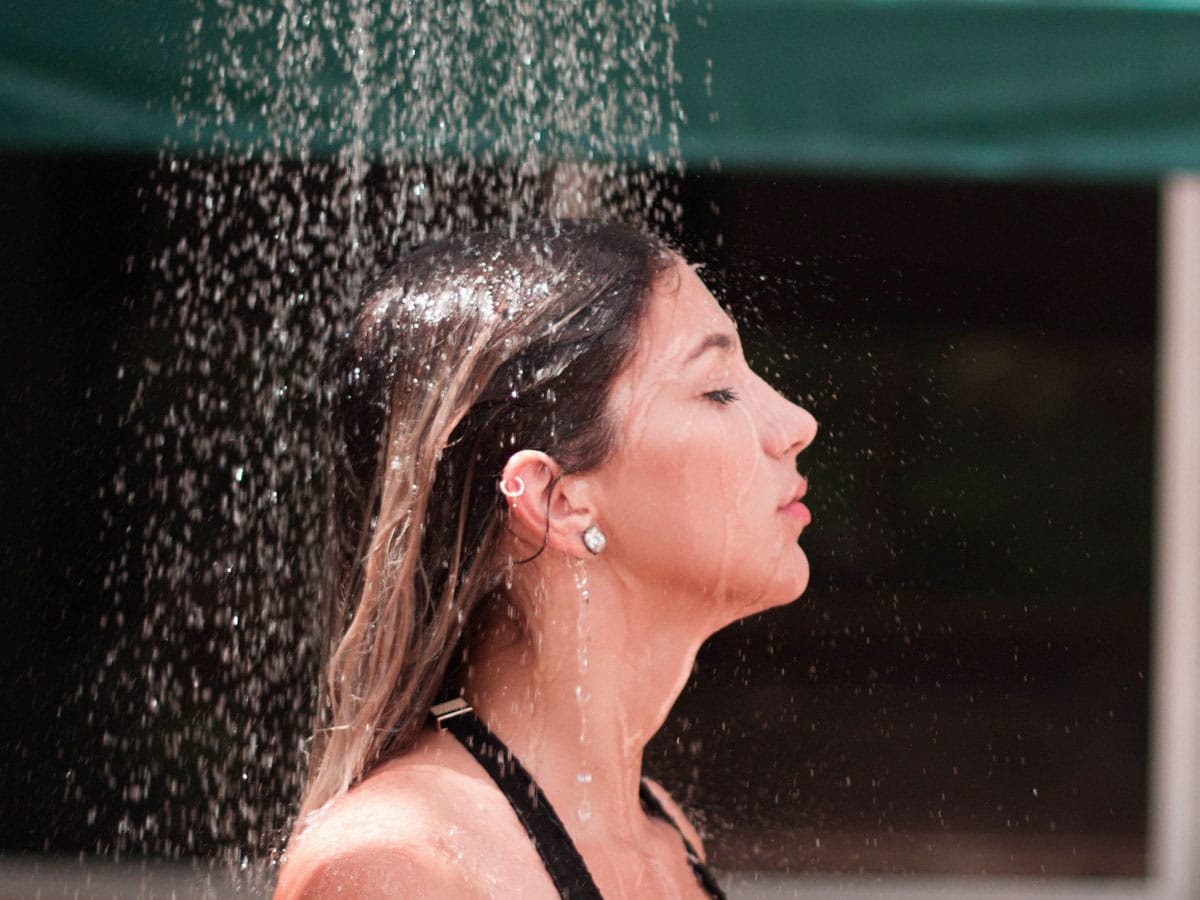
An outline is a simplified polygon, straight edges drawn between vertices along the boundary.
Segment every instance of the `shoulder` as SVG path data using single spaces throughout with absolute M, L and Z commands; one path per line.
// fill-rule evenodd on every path
M 476 778 L 447 766 L 406 759 L 387 764 L 359 785 L 311 815 L 308 822 L 294 834 L 285 852 L 274 900 L 298 900 L 471 897 L 484 895 L 496 875 L 497 838 L 503 843 L 508 825 L 505 805 L 497 805 L 495 794 Z
M 317 900 L 336 897 L 365 898 L 443 896 L 462 894 L 461 885 L 446 884 L 446 879 L 461 877 L 461 870 L 446 864 L 438 799 L 432 791 L 404 789 L 403 779 L 373 777 L 310 815 L 307 823 L 294 834 L 288 844 L 275 893 L 275 900 Z
M 658 800 L 686 839 L 700 856 L 701 860 L 706 862 L 706 855 L 702 840 L 699 833 L 692 824 L 681 808 L 661 785 L 649 778 L 643 778 L 643 782 L 652 795 Z
M 447 865 L 432 853 L 417 847 L 360 844 L 329 853 L 299 853 L 287 860 L 275 893 L 275 900 L 327 900 L 351 898 L 358 900 L 384 900 L 388 898 L 434 898 L 456 896 L 471 896 L 471 886 L 456 867 Z

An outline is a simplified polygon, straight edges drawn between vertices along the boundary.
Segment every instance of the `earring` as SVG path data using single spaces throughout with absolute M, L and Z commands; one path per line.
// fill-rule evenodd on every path
M 605 549 L 606 543 L 606 538 L 603 532 L 595 525 L 591 525 L 582 533 L 582 539 L 585 546 L 593 555 L 598 555 Z
M 511 480 L 516 483 L 516 488 L 509 488 L 506 483 L 506 479 L 501 479 L 498 486 L 499 492 L 506 497 L 511 499 L 519 497 L 525 492 L 525 485 L 522 478 L 517 474 Z

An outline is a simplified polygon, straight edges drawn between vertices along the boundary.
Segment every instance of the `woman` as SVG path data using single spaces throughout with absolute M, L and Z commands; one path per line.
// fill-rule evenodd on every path
M 814 418 L 776 393 L 747 367 L 734 326 L 690 267 L 656 239 L 617 224 L 563 223 L 444 242 L 409 255 L 372 287 L 347 339 L 336 380 L 330 644 L 309 783 L 277 887 L 276 898 L 441 897 L 721 897 L 703 861 L 700 838 L 662 788 L 641 779 L 642 749 L 664 721 L 704 639 L 730 621 L 799 596 L 808 582 L 808 563 L 796 540 L 809 518 L 794 460 L 817 431 Z

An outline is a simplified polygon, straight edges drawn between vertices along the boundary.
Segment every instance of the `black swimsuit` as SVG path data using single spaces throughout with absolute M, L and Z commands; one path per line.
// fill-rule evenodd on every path
M 453 734 L 476 759 L 505 795 L 541 857 L 563 900 L 603 900 L 584 862 L 562 823 L 545 796 L 524 768 L 501 741 L 475 716 L 470 706 L 460 699 L 435 706 L 432 714 L 439 727 Z M 714 900 L 727 900 L 714 876 L 681 831 L 680 835 L 689 862 L 700 884 Z M 678 826 L 643 780 L 640 787 L 640 799 L 647 812 L 666 821 L 679 832 Z

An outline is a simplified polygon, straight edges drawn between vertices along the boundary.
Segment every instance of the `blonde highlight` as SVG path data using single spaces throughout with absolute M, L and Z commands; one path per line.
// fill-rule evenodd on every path
M 333 364 L 331 473 L 322 678 L 300 821 L 352 786 L 383 760 L 411 748 L 438 693 L 452 690 L 452 670 L 463 662 L 464 638 L 480 622 L 489 597 L 504 591 L 495 556 L 506 513 L 494 483 L 513 446 L 536 446 L 554 456 L 567 472 L 596 466 L 611 451 L 613 430 L 605 409 L 609 385 L 632 351 L 646 298 L 657 278 L 671 266 L 675 257 L 663 242 L 626 226 L 584 222 L 528 225 L 512 234 L 475 235 L 427 247 L 401 261 L 365 291 L 365 302 Z

